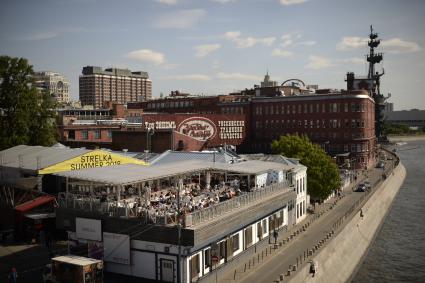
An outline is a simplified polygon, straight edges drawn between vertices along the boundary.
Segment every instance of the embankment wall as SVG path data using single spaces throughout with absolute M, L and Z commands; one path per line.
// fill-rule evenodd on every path
M 362 261 L 380 228 L 386 216 L 389 211 L 394 199 L 403 183 L 406 175 L 406 169 L 401 162 L 394 170 L 394 175 L 390 175 L 377 189 L 371 197 L 362 207 L 363 214 L 363 218 L 360 217 L 360 207 L 356 214 L 336 236 L 314 255 L 313 259 L 318 265 L 318 269 L 314 278 L 309 273 L 310 264 L 308 263 L 292 276 L 288 278 L 290 283 L 307 282 L 346 282 L 352 279 L 352 275 L 356 272 L 358 266 Z

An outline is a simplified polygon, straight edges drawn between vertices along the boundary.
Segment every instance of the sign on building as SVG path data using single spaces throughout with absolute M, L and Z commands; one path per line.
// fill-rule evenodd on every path
M 98 150 L 94 150 L 87 153 L 59 163 L 45 168 L 41 170 L 39 170 L 38 174 L 48 174 L 66 171 L 80 170 L 83 169 L 101 167 L 111 166 L 125 164 L 130 164 L 147 165 L 147 163 L 141 160 L 113 153 L 106 151 Z
M 129 235 L 119 234 L 104 232 L 103 235 L 104 257 L 104 261 L 108 262 L 112 262 L 116 263 L 130 265 L 130 239 Z
M 82 218 L 77 217 L 76 220 L 76 235 L 78 239 L 83 239 L 97 241 L 102 241 L 101 220 Z
M 202 117 L 193 117 L 185 120 L 179 124 L 177 131 L 183 134 L 191 137 L 197 140 L 204 141 L 208 139 L 212 139 L 216 135 L 217 131 L 215 124 L 209 119 Z

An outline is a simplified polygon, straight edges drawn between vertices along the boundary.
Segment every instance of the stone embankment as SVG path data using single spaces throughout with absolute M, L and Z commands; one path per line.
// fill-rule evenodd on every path
M 364 203 L 360 202 L 352 207 L 352 211 L 348 211 L 346 215 L 333 225 L 333 230 L 324 238 L 319 240 L 316 245 L 310 248 L 306 255 L 301 256 L 294 266 L 290 266 L 287 273 L 283 274 L 275 282 L 281 281 L 294 283 L 303 282 L 346 282 L 350 280 L 355 273 L 359 265 L 362 261 L 389 211 L 394 199 L 403 183 L 407 172 L 401 162 L 388 177 L 376 188 L 374 193 Z M 312 261 L 317 265 L 317 271 L 314 278 L 310 272 L 310 266 Z

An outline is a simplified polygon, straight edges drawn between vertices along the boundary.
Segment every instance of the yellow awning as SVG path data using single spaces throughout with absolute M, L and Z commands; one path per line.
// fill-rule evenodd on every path
M 129 164 L 148 165 L 147 163 L 141 160 L 134 158 L 128 157 L 118 154 L 100 150 L 94 150 L 87 153 L 73 158 L 56 164 L 43 169 L 38 171 L 38 174 L 48 174 L 66 171 L 71 171 L 84 169 L 89 168 L 102 167 L 118 165 L 125 164 Z

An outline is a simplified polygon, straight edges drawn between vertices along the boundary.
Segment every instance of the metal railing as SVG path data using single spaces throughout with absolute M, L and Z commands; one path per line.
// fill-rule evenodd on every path
M 276 183 L 257 190 L 251 192 L 245 193 L 241 195 L 207 208 L 193 212 L 189 214 L 185 215 L 184 221 L 185 227 L 188 227 L 196 225 L 206 221 L 208 221 L 232 210 L 238 208 L 245 206 L 274 193 L 280 190 L 282 194 L 283 193 L 289 192 L 294 190 L 293 187 L 289 187 L 287 183 Z
M 127 204 L 121 202 L 119 206 L 117 201 L 109 201 L 101 202 L 99 198 L 68 194 L 68 197 L 63 196 L 59 196 L 58 201 L 59 207 L 87 211 L 100 214 L 105 214 L 111 217 L 130 218 L 136 217 L 143 221 L 163 225 L 176 224 L 177 218 L 175 215 L 167 215 L 155 216 L 144 210 L 139 211 L 137 207 L 131 207 Z M 206 208 L 184 215 L 182 224 L 187 228 L 212 219 L 237 208 L 243 207 L 271 195 L 276 192 L 286 193 L 295 190 L 292 186 L 290 187 L 288 182 L 272 184 L 263 188 L 258 188 L 251 192 L 243 193 L 240 195 Z

